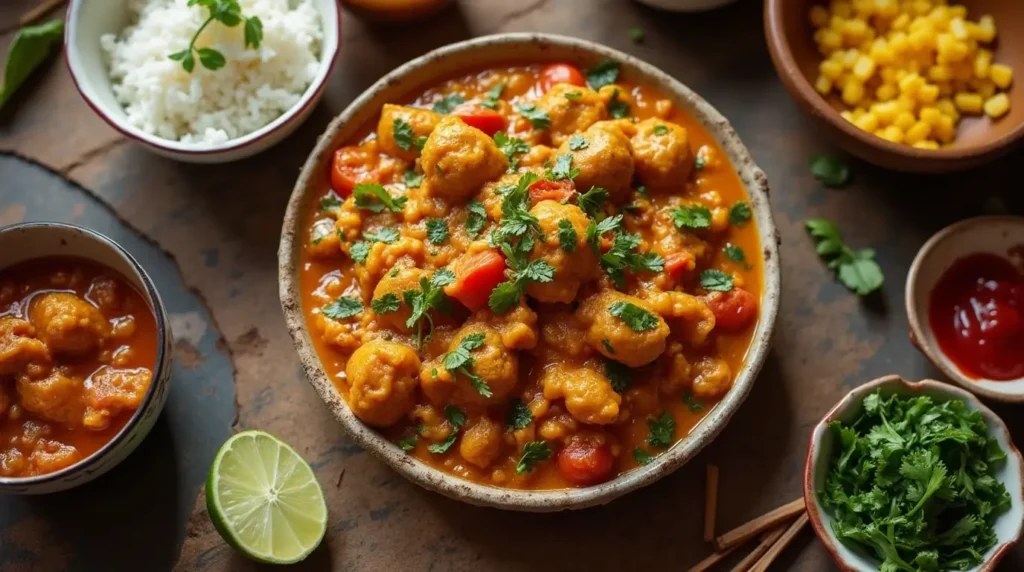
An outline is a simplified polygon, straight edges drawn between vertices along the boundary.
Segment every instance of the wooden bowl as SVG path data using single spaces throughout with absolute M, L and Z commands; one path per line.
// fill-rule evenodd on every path
M 289 331 L 309 381 L 350 437 L 367 451 L 416 484 L 469 504 L 521 511 L 546 512 L 600 505 L 654 482 L 685 464 L 721 432 L 749 393 L 767 355 L 780 301 L 779 240 L 771 212 L 767 179 L 726 119 L 701 97 L 660 70 L 627 54 L 584 40 L 556 35 L 519 33 L 487 36 L 449 45 L 412 60 L 380 79 L 331 122 L 306 161 L 289 201 L 284 220 L 279 251 L 279 283 L 282 306 Z M 382 105 L 421 91 L 445 78 L 479 68 L 529 62 L 570 62 L 585 68 L 608 58 L 617 62 L 628 81 L 653 86 L 695 119 L 718 141 L 747 191 L 758 228 L 764 268 L 764 291 L 761 301 L 761 314 L 743 367 L 737 372 L 732 389 L 686 436 L 647 465 L 627 472 L 609 481 L 592 487 L 534 491 L 506 489 L 471 482 L 428 466 L 400 449 L 397 445 L 356 418 L 326 372 L 314 348 L 302 306 L 299 276 L 308 212 L 325 192 L 333 151 L 350 140 L 370 121 L 376 121 Z
M 1024 88 L 1019 87 L 1019 77 L 1024 71 L 1024 13 L 1019 0 L 965 0 L 960 3 L 968 8 L 969 19 L 976 20 L 980 15 L 991 14 L 995 19 L 998 32 L 993 61 L 1012 66 L 1018 77 L 1007 93 L 1011 101 L 1010 111 L 998 120 L 992 120 L 986 116 L 965 118 L 958 126 L 957 136 L 952 146 L 937 150 L 918 149 L 908 145 L 892 143 L 860 129 L 841 117 L 839 111 L 845 108 L 837 96 L 822 97 L 813 87 L 822 58 L 813 39 L 813 29 L 808 16 L 810 7 L 822 0 L 766 0 L 764 17 L 766 38 L 773 62 L 784 85 L 796 102 L 822 125 L 834 141 L 851 153 L 869 162 L 895 170 L 924 173 L 939 173 L 957 171 L 987 163 L 1007 153 L 1024 138 Z

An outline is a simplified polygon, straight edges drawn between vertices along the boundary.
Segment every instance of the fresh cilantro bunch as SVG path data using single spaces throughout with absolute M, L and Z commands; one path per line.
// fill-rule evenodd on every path
M 837 442 L 837 451 L 831 460 L 824 490 L 817 491 L 822 502 L 834 517 L 832 528 L 838 539 L 873 553 L 882 561 L 882 572 L 966 569 L 979 565 L 985 552 L 997 542 L 993 526 L 997 517 L 1010 506 L 1010 498 L 1002 483 L 994 478 L 993 469 L 1007 457 L 994 438 L 990 437 L 983 417 L 958 400 L 937 403 L 927 396 L 907 398 L 898 396 L 882 397 L 877 391 L 863 400 L 864 412 L 851 424 L 835 421 L 830 425 Z
M 884 281 L 884 274 L 875 260 L 875 250 L 868 248 L 854 250 L 846 245 L 838 228 L 833 222 L 819 218 L 805 220 L 807 231 L 818 240 L 816 251 L 823 258 L 827 259 L 829 268 L 835 270 L 840 281 L 850 290 L 861 296 L 867 295 L 879 289 Z
M 168 55 L 171 60 L 180 61 L 183 69 L 191 74 L 195 66 L 195 56 L 198 55 L 201 66 L 213 71 L 224 67 L 226 60 L 222 53 L 212 48 L 195 48 L 195 42 L 204 29 L 212 22 L 216 21 L 227 27 L 233 27 L 244 23 L 244 39 L 245 47 L 259 48 L 263 38 L 263 26 L 261 21 L 257 16 L 247 17 L 242 14 L 241 8 L 237 0 L 189 0 L 188 7 L 197 6 L 208 8 L 209 16 L 196 32 L 192 38 L 187 49 Z

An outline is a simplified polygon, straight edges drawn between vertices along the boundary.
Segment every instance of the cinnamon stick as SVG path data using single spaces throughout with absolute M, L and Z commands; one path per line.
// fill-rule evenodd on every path
M 715 541 L 717 551 L 723 551 L 731 547 L 744 542 L 805 510 L 805 500 L 801 497 L 752 520 L 718 537 Z
M 705 542 L 710 542 L 714 540 L 717 508 L 718 484 L 719 471 L 717 466 L 712 464 L 708 464 L 706 474 L 705 516 L 704 523 L 704 534 L 703 538 Z
M 809 518 L 805 511 L 785 531 L 782 535 L 757 562 L 751 570 L 751 572 L 765 572 L 778 555 L 784 550 L 793 539 L 808 522 Z
M 21 26 L 25 26 L 33 24 L 49 13 L 66 2 L 66 0 L 44 0 L 39 5 L 22 15 L 19 22 Z
M 747 572 L 754 565 L 759 562 L 761 558 L 783 535 L 787 529 L 786 525 L 781 525 L 763 535 L 758 545 L 742 560 L 734 567 L 732 572 Z

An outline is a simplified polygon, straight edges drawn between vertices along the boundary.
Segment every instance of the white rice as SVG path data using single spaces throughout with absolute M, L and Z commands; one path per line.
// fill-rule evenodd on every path
M 114 95 L 124 108 L 130 123 L 141 130 L 162 138 L 189 143 L 217 144 L 246 135 L 268 124 L 297 104 L 317 73 L 322 34 L 319 14 L 309 0 L 239 0 L 243 15 L 260 17 L 265 35 L 258 49 L 244 48 L 244 23 L 230 29 L 213 21 L 198 38 L 195 48 L 209 47 L 220 51 L 226 57 L 226 66 L 214 71 L 203 68 L 196 54 L 193 73 L 185 73 L 180 61 L 169 60 L 168 55 L 186 49 L 192 37 L 208 16 L 207 10 L 198 6 L 188 7 L 188 0 L 133 0 L 129 3 L 135 23 L 117 34 L 102 35 L 101 45 L 107 56 Z

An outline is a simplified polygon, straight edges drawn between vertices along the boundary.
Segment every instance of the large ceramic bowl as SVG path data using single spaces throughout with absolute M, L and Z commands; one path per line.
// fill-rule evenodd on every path
M 872 572 L 879 569 L 880 561 L 873 556 L 840 542 L 832 531 L 833 518 L 820 502 L 818 491 L 823 490 L 831 459 L 835 451 L 835 435 L 828 425 L 835 420 L 849 422 L 861 415 L 863 399 L 878 389 L 884 397 L 891 395 L 912 396 L 927 395 L 937 402 L 944 402 L 956 399 L 964 402 L 969 410 L 979 411 L 987 424 L 990 436 L 995 438 L 1006 455 L 1006 461 L 998 467 L 994 476 L 1004 485 L 1010 496 L 1011 507 L 994 522 L 997 542 L 983 557 L 983 562 L 969 572 L 991 572 L 1019 540 L 1024 520 L 1024 491 L 1022 487 L 1024 460 L 1013 442 L 1008 428 L 998 416 L 967 391 L 948 384 L 932 380 L 909 382 L 896 375 L 890 375 L 866 383 L 852 391 L 830 410 L 812 431 L 806 460 L 804 478 L 804 497 L 810 521 L 815 532 L 843 572 Z
M 88 457 L 62 470 L 39 476 L 20 478 L 0 478 L 0 493 L 39 494 L 61 491 L 87 483 L 110 470 L 130 454 L 151 430 L 165 404 L 170 387 L 171 369 L 171 330 L 160 298 L 148 274 L 129 253 L 109 238 L 84 228 L 61 223 L 39 222 L 0 227 L 0 269 L 31 259 L 50 256 L 71 256 L 93 261 L 116 271 L 138 290 L 154 314 L 157 328 L 157 358 L 153 368 L 153 379 L 142 403 L 122 429 L 108 443 Z
M 746 398 L 766 357 L 779 303 L 780 281 L 778 239 L 769 204 L 767 180 L 724 117 L 694 92 L 663 72 L 631 56 L 594 43 L 562 36 L 531 34 L 501 34 L 450 45 L 427 54 L 396 69 L 368 89 L 328 126 L 303 168 L 286 210 L 279 253 L 280 294 L 287 323 L 309 380 L 338 420 L 357 443 L 413 482 L 453 498 L 474 504 L 525 511 L 550 511 L 598 505 L 653 482 L 685 464 L 717 436 Z M 586 67 L 605 59 L 616 60 L 629 81 L 653 86 L 701 123 L 722 146 L 747 189 L 760 234 L 765 280 L 760 317 L 744 368 L 738 371 L 731 392 L 683 439 L 648 465 L 631 471 L 605 483 L 587 488 L 543 491 L 520 491 L 475 484 L 434 469 L 411 457 L 354 416 L 324 370 L 312 344 L 301 304 L 299 277 L 299 260 L 308 212 L 326 189 L 332 152 L 376 118 L 384 103 L 398 101 L 458 72 L 513 63 L 563 61 Z

